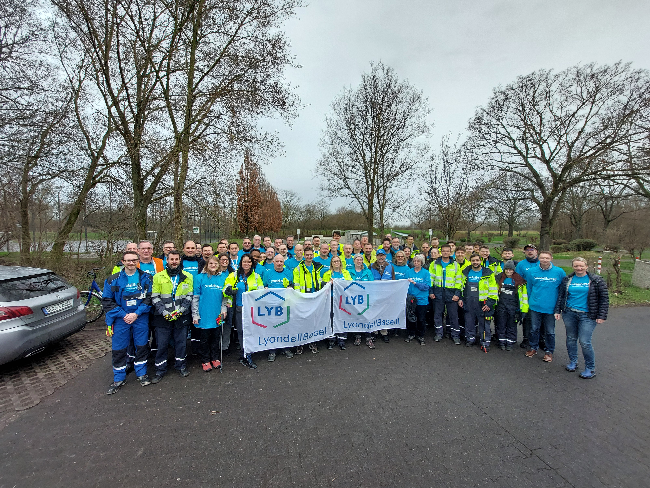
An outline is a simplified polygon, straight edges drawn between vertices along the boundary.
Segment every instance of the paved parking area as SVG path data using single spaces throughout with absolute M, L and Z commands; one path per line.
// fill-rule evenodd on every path
M 21 411 L 34 406 L 89 366 L 97 359 L 109 353 L 111 349 L 111 343 L 105 335 L 105 327 L 104 322 L 97 324 L 91 324 L 81 331 L 31 357 L 0 366 L 0 429 L 8 421 L 15 417 L 17 411 Z
M 111 378 L 110 355 L 103 356 L 35 406 L 22 412 L 0 432 L 0 487 L 62 486 L 253 487 L 319 486 L 336 487 L 538 487 L 646 487 L 650 478 L 650 366 L 646 344 L 649 308 L 613 309 L 609 319 L 595 334 L 598 376 L 588 381 L 563 370 L 566 357 L 562 324 L 558 324 L 556 357 L 552 364 L 524 357 L 520 349 L 511 353 L 495 350 L 487 354 L 446 341 L 423 346 L 394 339 L 372 351 L 363 346 L 279 359 L 270 365 L 260 353 L 256 371 L 241 367 L 233 356 L 227 359 L 223 373 L 203 373 L 194 359 L 190 364 L 192 374 L 185 379 L 172 372 L 161 383 L 142 388 L 130 374 L 129 383 L 114 396 L 104 395 Z

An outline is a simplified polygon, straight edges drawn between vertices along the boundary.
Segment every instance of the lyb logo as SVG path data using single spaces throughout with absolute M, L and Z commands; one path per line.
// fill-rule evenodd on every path
M 290 306 L 284 306 L 284 297 L 274 292 L 270 291 L 255 299 L 259 301 L 266 298 L 265 303 L 271 300 L 276 301 L 273 297 L 282 301 L 277 304 L 270 303 L 265 305 L 260 305 L 251 307 L 251 319 L 253 324 L 263 328 L 271 327 L 276 328 L 282 326 L 290 321 Z
M 357 282 L 354 282 L 344 288 L 343 294 L 339 298 L 339 309 L 348 314 L 352 316 L 354 311 L 356 315 L 362 315 L 370 308 L 370 296 L 366 291 L 365 287 Z

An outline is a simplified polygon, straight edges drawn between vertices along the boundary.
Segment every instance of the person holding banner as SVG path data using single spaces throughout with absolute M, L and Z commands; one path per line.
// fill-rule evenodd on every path
M 294 289 L 302 293 L 314 293 L 320 289 L 322 285 L 320 274 L 322 266 L 314 261 L 314 250 L 310 247 L 305 247 L 304 252 L 304 258 L 294 270 L 293 277 Z M 318 353 L 317 345 L 312 343 L 308 345 L 313 354 Z M 296 354 L 302 354 L 303 350 L 302 346 L 296 347 Z
M 410 268 L 407 273 L 407 278 L 410 284 L 407 294 L 415 296 L 417 301 L 416 310 L 416 322 L 407 321 L 407 337 L 404 342 L 410 342 L 415 338 L 421 345 L 425 345 L 424 335 L 426 328 L 426 314 L 428 306 L 431 286 L 431 277 L 429 271 L 423 267 L 426 261 L 424 254 L 417 254 L 413 259 L 413 268 Z
M 234 298 L 235 302 L 235 312 L 234 316 L 239 342 L 242 348 L 242 353 L 239 360 L 241 364 L 247 366 L 252 369 L 256 369 L 257 365 L 253 362 L 251 354 L 244 355 L 243 348 L 242 307 L 242 294 L 247 291 L 251 291 L 263 288 L 263 282 L 261 276 L 253 271 L 253 258 L 248 254 L 244 254 L 240 260 L 240 265 L 236 272 L 231 273 L 227 278 L 224 284 L 224 294 Z M 256 250 L 251 252 L 257 252 Z
M 357 254 L 354 258 L 355 267 L 350 273 L 351 277 L 353 281 L 374 281 L 373 275 L 369 268 L 364 265 L 364 254 Z M 366 333 L 366 344 L 371 349 L 375 348 L 374 342 L 370 333 Z M 362 334 L 355 334 L 354 346 L 361 346 Z
M 337 256 L 332 256 L 330 264 L 331 266 L 329 270 L 324 273 L 323 278 L 323 284 L 334 280 L 332 279 L 340 279 L 348 281 L 352 281 L 351 275 L 347 269 L 343 268 L 341 257 Z M 341 351 L 346 349 L 345 343 L 347 339 L 347 333 L 342 334 L 336 334 L 335 338 L 328 339 L 328 349 L 333 349 L 334 344 L 338 342 Z
M 224 325 L 229 303 L 227 299 L 223 294 L 223 286 L 232 269 L 229 256 L 224 253 L 217 257 L 213 256 L 208 259 L 201 273 L 196 276 L 194 283 L 194 292 L 192 304 L 192 318 L 199 336 L 198 351 L 204 373 L 221 367 L 221 358 L 220 331 L 222 338 L 226 336 L 226 332 L 219 328 Z M 216 324 L 221 316 L 221 325 Z M 230 330 L 227 333 L 229 337 Z
M 392 264 L 388 261 L 388 257 L 390 254 L 390 250 L 386 250 L 385 246 L 376 251 L 376 261 L 370 265 L 370 269 L 373 276 L 373 280 L 377 281 L 386 280 L 395 280 L 395 275 Z M 385 343 L 389 343 L 388 329 L 380 329 L 380 334 L 382 339 Z M 388 239 L 384 239 L 384 244 L 390 243 Z M 374 342 L 374 337 L 370 337 Z
M 263 284 L 265 288 L 293 288 L 293 275 L 291 271 L 284 266 L 284 257 L 280 254 L 276 254 L 273 259 L 273 268 L 265 272 L 263 279 Z M 268 355 L 268 361 L 272 362 L 276 360 L 277 349 L 270 349 Z M 284 348 L 281 352 L 288 358 L 292 358 L 293 354 L 290 348 Z

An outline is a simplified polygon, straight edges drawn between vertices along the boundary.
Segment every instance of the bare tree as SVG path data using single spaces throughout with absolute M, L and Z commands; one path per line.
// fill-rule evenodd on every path
M 381 63 L 371 64 L 371 72 L 363 74 L 361 84 L 356 88 L 347 88 L 332 102 L 332 114 L 326 117 L 326 128 L 321 140 L 321 162 L 317 176 L 322 182 L 322 190 L 328 194 L 335 194 L 355 201 L 365 218 L 370 238 L 377 220 L 382 233 L 385 213 L 391 198 L 391 191 L 408 179 L 416 165 L 424 156 L 428 148 L 423 138 L 430 132 L 430 125 L 427 120 L 430 110 L 422 93 L 406 81 L 400 81 L 393 69 Z
M 514 236 L 514 231 L 524 225 L 528 225 L 536 216 L 534 210 L 534 206 L 528 198 L 522 184 L 523 182 L 514 175 L 510 173 L 500 172 L 494 179 L 491 189 L 488 195 L 487 209 L 490 216 L 494 218 L 499 226 L 499 230 L 503 226 L 507 227 L 507 233 L 508 237 Z
M 557 73 L 541 70 L 519 78 L 505 87 L 496 88 L 489 102 L 478 110 L 469 125 L 473 146 L 497 169 L 515 174 L 527 182 L 527 194 L 539 209 L 541 222 L 540 245 L 542 249 L 549 249 L 551 230 L 563 204 L 568 189 L 585 182 L 627 173 L 624 154 L 628 145 L 637 146 L 646 134 L 638 122 L 647 115 L 650 105 L 650 78 L 646 70 L 632 70 L 630 64 L 619 63 L 612 65 L 597 66 L 593 64 L 573 67 Z

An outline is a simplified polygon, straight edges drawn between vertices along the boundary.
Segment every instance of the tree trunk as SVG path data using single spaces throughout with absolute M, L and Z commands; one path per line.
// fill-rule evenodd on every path
M 29 202 L 30 196 L 28 186 L 29 172 L 28 165 L 24 164 L 21 180 L 21 195 L 19 203 L 20 207 L 21 242 L 20 253 L 20 261 L 21 265 L 27 265 L 30 257 L 31 244 L 29 210 Z
M 541 213 L 540 239 L 539 246 L 539 251 L 549 251 L 551 243 L 552 220 L 550 214 L 550 209 L 546 208 L 542 208 L 540 213 Z
M 374 234 L 373 230 L 374 216 L 374 208 L 373 204 L 374 198 L 374 194 L 368 196 L 367 224 L 368 226 L 368 242 L 374 246 Z

